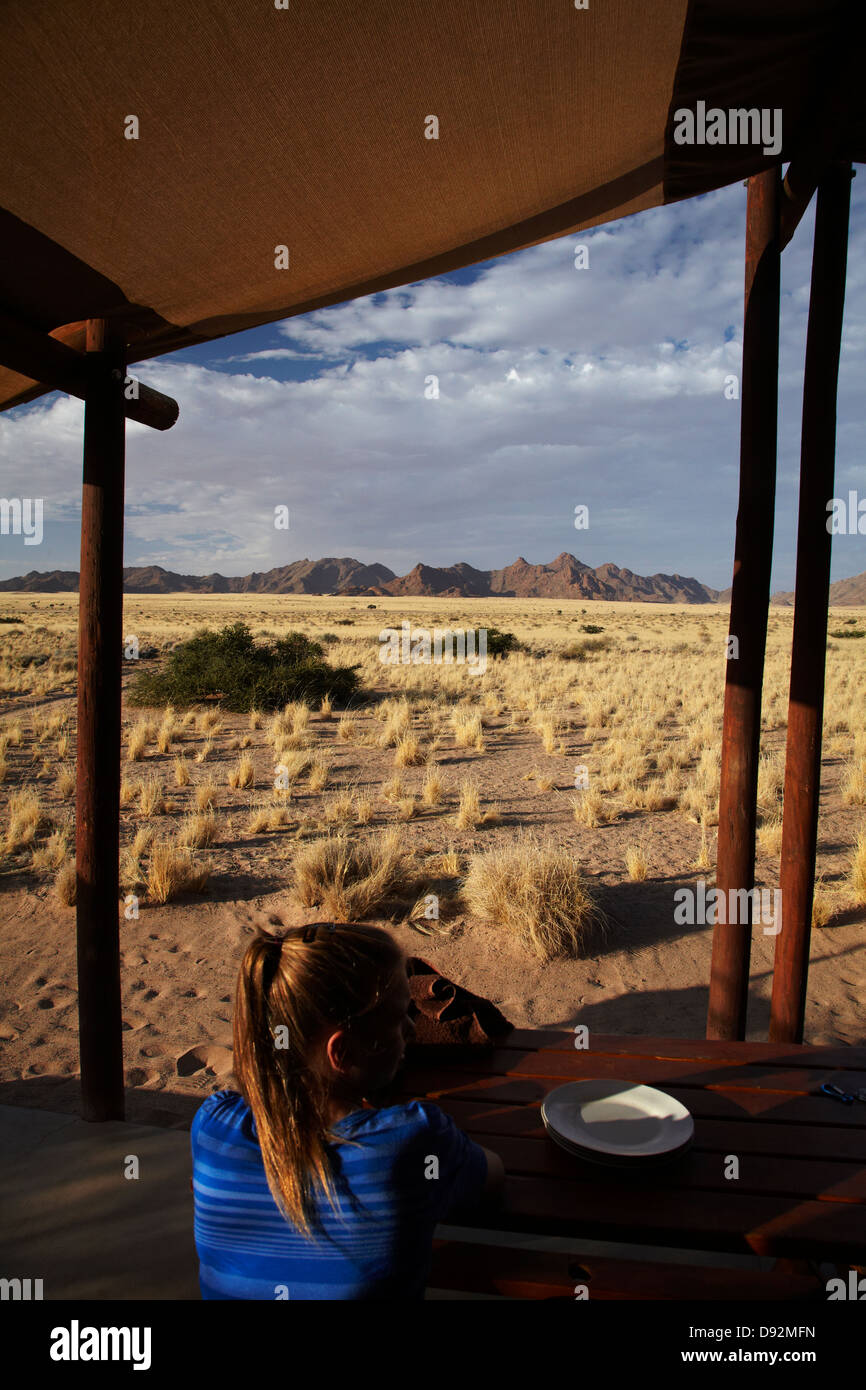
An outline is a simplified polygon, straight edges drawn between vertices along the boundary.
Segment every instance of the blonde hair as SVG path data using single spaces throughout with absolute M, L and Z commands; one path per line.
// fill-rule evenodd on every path
M 247 947 L 238 976 L 233 1023 L 234 1074 L 253 1115 L 269 1188 L 281 1212 L 308 1238 L 319 1223 L 315 1202 L 317 1191 L 323 1192 L 336 1212 L 334 1174 L 326 1143 L 333 1137 L 326 1120 L 329 1095 L 325 1081 L 308 1066 L 307 1052 L 311 1043 L 329 1028 L 345 1027 L 378 1007 L 405 959 L 399 945 L 385 931 L 361 925 L 321 923 L 276 937 L 261 933 Z M 287 1030 L 288 1047 L 278 1046 L 274 1030 L 281 1026 Z

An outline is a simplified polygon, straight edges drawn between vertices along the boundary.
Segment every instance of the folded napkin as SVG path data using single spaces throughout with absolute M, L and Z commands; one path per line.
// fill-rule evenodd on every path
M 444 977 L 429 963 L 417 957 L 410 957 L 406 963 L 412 1001 L 410 1013 L 415 1026 L 415 1038 L 408 1048 L 430 1044 L 473 1045 L 486 1044 L 491 1045 L 512 1031 L 513 1026 L 492 1003 Z

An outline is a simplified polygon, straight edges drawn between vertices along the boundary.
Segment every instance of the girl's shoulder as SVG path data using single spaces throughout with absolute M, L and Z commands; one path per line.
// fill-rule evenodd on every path
M 355 1136 L 361 1134 L 402 1135 L 410 1137 L 422 1132 L 438 1132 L 452 1123 L 439 1107 L 428 1101 L 414 1101 L 403 1104 L 380 1108 L 371 1108 L 353 1112 L 335 1125 L 334 1129 L 339 1133 Z
M 212 1127 L 229 1128 L 240 1128 L 248 1118 L 250 1110 L 242 1095 L 229 1089 L 223 1089 L 208 1096 L 199 1107 L 193 1119 L 191 1129 L 193 1134 Z

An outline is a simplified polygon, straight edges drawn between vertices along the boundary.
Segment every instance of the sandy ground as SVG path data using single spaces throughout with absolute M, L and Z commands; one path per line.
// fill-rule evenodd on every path
M 713 927 L 674 925 L 672 894 L 712 874 L 694 869 L 701 839 L 700 827 L 679 810 L 621 814 L 611 823 L 588 829 L 573 821 L 571 769 L 588 747 L 576 731 L 566 757 L 546 755 L 531 730 L 510 728 L 505 714 L 491 721 L 485 753 L 445 746 L 436 756 L 451 793 L 450 805 L 423 812 L 401 828 L 422 859 L 455 844 L 464 857 L 524 828 L 571 848 L 611 919 L 607 938 L 595 938 L 586 957 L 541 963 L 503 922 L 482 922 L 460 913 L 439 923 L 439 934 L 425 935 L 410 925 L 381 920 L 410 954 L 425 957 L 445 974 L 491 1000 L 518 1026 L 589 1026 L 590 1032 L 702 1037 L 705 1031 Z M 254 927 L 319 920 L 322 911 L 300 908 L 291 885 L 291 858 L 299 844 L 291 829 L 252 836 L 247 829 L 250 797 L 228 792 L 224 772 L 238 755 L 224 746 L 231 735 L 248 732 L 247 716 L 227 714 L 219 745 L 206 766 L 221 786 L 219 839 L 205 852 L 214 869 L 207 892 L 160 906 L 142 903 L 138 920 L 121 920 L 124 1046 L 130 1120 L 169 1123 L 223 1083 L 230 1069 L 232 999 L 238 961 Z M 1 1102 L 73 1111 L 78 1107 L 75 910 L 59 906 L 49 879 L 36 879 L 23 870 L 4 873 L 0 896 Z M 866 1045 L 866 907 L 839 912 L 813 934 L 806 1041 Z M 860 812 L 843 804 L 837 786 L 842 759 L 827 755 L 820 827 L 820 866 L 826 880 L 842 879 Z M 373 792 L 394 773 L 392 753 L 339 742 L 335 720 L 316 722 L 316 740 L 333 764 L 332 782 Z M 757 928 L 753 941 L 748 1038 L 766 1040 L 775 938 Z M 458 781 L 476 770 L 487 802 L 499 804 L 501 823 L 457 832 L 450 821 Z M 638 839 L 650 860 L 647 880 L 631 883 L 623 868 L 624 849 Z M 258 733 L 252 747 L 258 789 L 270 786 L 272 754 Z M 300 788 L 292 815 L 314 815 L 322 796 Z M 168 792 L 174 753 L 159 755 L 153 748 L 145 762 L 165 774 Z M 758 856 L 758 882 L 777 882 L 777 860 Z M 378 800 L 372 828 L 394 823 L 393 808 Z M 523 775 L 534 768 L 552 777 L 554 786 L 543 792 Z M 424 767 L 401 770 L 408 789 L 418 791 L 424 778 Z M 124 811 L 127 836 L 136 822 L 134 808 Z M 778 730 L 769 746 L 784 746 L 784 730 Z
M 703 1037 L 705 1028 L 713 927 L 672 925 L 671 901 L 675 887 L 694 884 L 702 876 L 691 867 L 700 846 L 700 829 L 674 811 L 653 814 L 649 836 L 650 877 L 642 883 L 627 882 L 619 868 L 624 846 L 635 837 L 630 818 L 591 830 L 574 825 L 569 815 L 527 784 L 511 782 L 521 789 L 510 800 L 501 786 L 502 825 L 458 835 L 461 852 L 468 853 L 508 833 L 511 820 L 555 833 L 562 843 L 573 844 L 610 920 L 608 936 L 594 941 L 586 958 L 540 962 L 509 931 L 508 922 L 482 923 L 461 915 L 439 924 L 440 936 L 380 919 L 410 954 L 422 956 L 451 978 L 493 1001 L 515 1025 L 571 1027 L 579 1021 L 593 1032 Z M 232 997 L 238 961 L 254 927 L 319 920 L 321 911 L 300 908 L 290 886 L 284 853 L 293 836 L 278 833 L 250 838 L 229 831 L 207 854 L 218 867 L 206 894 L 159 906 L 141 906 L 138 920 L 121 918 L 124 1042 L 127 1084 L 142 1094 L 130 1118 L 152 1119 L 152 1106 L 173 1109 L 173 1096 L 200 1097 L 217 1087 L 230 1066 Z M 77 1010 L 74 911 L 57 907 L 49 886 L 21 886 L 3 894 L 0 975 L 5 983 L 0 1030 L 3 1057 L 0 1096 L 4 1102 L 76 1108 Z M 806 1039 L 815 1043 L 865 1044 L 866 953 L 862 914 L 850 914 L 813 933 Z M 748 1037 L 767 1038 L 774 940 L 757 929 L 754 937 Z M 406 839 L 422 845 L 453 838 L 433 814 L 405 825 Z M 538 763 L 537 741 L 528 738 L 527 759 Z M 497 790 L 486 753 L 485 788 Z M 823 821 L 823 835 L 833 837 L 833 815 Z M 353 759 L 352 749 L 334 755 Z

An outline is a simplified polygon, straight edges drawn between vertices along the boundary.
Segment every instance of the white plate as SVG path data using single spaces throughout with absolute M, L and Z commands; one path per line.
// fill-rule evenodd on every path
M 556 1144 L 572 1156 L 593 1164 L 624 1172 L 628 1171 L 645 1173 L 650 1170 L 666 1165 L 676 1159 L 691 1147 L 691 1139 L 672 1150 L 660 1154 L 619 1156 L 603 1153 L 568 1142 L 554 1131 L 549 1129 L 549 1136 Z
M 555 1089 L 546 1096 L 541 1107 L 542 1120 L 551 1136 L 562 1140 L 565 1147 L 613 1157 L 650 1157 L 669 1154 L 686 1146 L 694 1135 L 694 1123 L 688 1110 L 676 1099 L 658 1089 L 622 1080 L 599 1079 L 568 1083 Z

